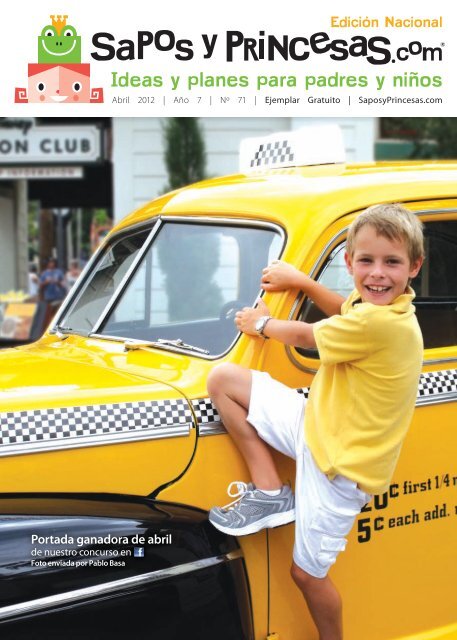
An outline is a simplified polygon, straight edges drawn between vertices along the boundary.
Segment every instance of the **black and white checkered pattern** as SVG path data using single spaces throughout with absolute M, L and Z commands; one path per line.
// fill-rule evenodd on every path
M 210 398 L 200 398 L 192 401 L 192 404 L 199 427 L 203 428 L 201 433 L 205 434 L 207 432 L 204 427 L 211 427 L 212 424 L 218 423 L 223 424 L 216 408 L 211 402 Z M 307 398 L 309 394 L 309 388 L 296 389 L 298 393 L 302 393 Z
M 286 162 L 293 162 L 294 158 L 294 154 L 291 146 L 287 140 L 273 142 L 260 144 L 258 149 L 255 153 L 250 165 L 252 169 L 254 167 L 267 166 L 273 167 L 276 164 Z
M 457 370 L 441 370 L 443 371 L 429 372 L 421 375 L 418 390 L 418 398 L 421 398 L 431 396 L 438 396 L 442 394 L 457 393 Z
M 201 426 L 212 423 L 222 421 L 215 407 L 211 402 L 210 398 L 200 398 L 198 399 L 192 400 L 192 404 L 198 424 Z
M 19 411 L 0 414 L 0 448 L 14 446 L 40 443 L 75 442 L 80 438 L 110 436 L 125 434 L 139 435 L 168 427 L 191 426 L 193 422 L 192 410 L 183 398 L 171 400 L 127 402 L 123 403 Z M 437 400 L 454 395 L 457 401 L 457 370 L 443 370 L 421 374 L 417 397 L 417 404 L 426 404 L 428 399 Z M 220 417 L 209 398 L 192 399 L 192 407 L 200 427 L 209 428 L 208 433 L 214 433 L 210 426 L 222 423 Z M 296 391 L 308 398 L 310 388 L 301 388 Z
M 442 370 L 440 371 L 423 373 L 420 377 L 417 395 L 417 402 L 426 397 L 434 396 L 435 398 L 447 394 L 457 394 L 457 370 Z M 309 388 L 304 388 L 302 389 L 297 389 L 297 393 L 304 393 L 306 399 L 309 395 Z
M 193 420 L 192 412 L 184 399 L 175 399 L 171 400 L 128 402 L 124 403 L 56 408 L 13 412 L 0 414 L 0 446 L 42 442 L 93 436 L 100 436 L 148 430 L 181 425 L 192 424 Z
M 442 371 L 422 373 L 420 379 L 417 396 L 417 404 L 424 404 L 423 398 L 432 396 L 436 399 L 447 394 L 456 394 L 457 401 L 457 370 L 442 370 Z M 200 426 L 207 426 L 214 422 L 220 422 L 221 420 L 216 409 L 209 398 L 202 398 L 204 399 L 193 400 L 192 403 Z M 303 394 L 306 399 L 309 397 L 310 387 L 306 387 L 296 389 L 297 393 Z

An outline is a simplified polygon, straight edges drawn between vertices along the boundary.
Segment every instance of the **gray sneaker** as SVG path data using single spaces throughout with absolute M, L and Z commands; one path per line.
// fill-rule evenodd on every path
M 252 534 L 264 528 L 271 528 L 290 523 L 295 520 L 295 506 L 294 495 L 289 485 L 284 485 L 277 496 L 270 496 L 257 489 L 252 483 L 246 484 L 242 482 L 232 482 L 228 489 L 228 494 L 232 497 L 238 496 L 233 502 L 223 507 L 215 507 L 210 510 L 209 517 L 210 522 L 219 530 L 225 533 L 237 536 Z M 232 492 L 232 486 L 236 486 L 236 493 Z

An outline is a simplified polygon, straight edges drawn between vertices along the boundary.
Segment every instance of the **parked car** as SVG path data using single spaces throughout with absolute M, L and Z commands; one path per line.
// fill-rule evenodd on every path
M 0 576 L 1 609 L 0 618 L 2 637 L 7 638 L 137 638 L 156 638 L 248 639 L 253 637 L 247 578 L 241 552 L 235 538 L 219 534 L 209 523 L 205 512 L 191 507 L 124 495 L 82 494 L 63 495 L 26 494 L 1 498 L 0 543 L 1 547 Z
M 211 506 L 228 502 L 225 491 L 231 480 L 248 480 L 247 470 L 208 397 L 205 380 L 219 362 L 233 362 L 265 371 L 305 394 L 319 366 L 318 352 L 238 334 L 233 319 L 236 310 L 256 302 L 262 268 L 274 259 L 284 259 L 345 296 L 352 288 L 343 260 L 347 228 L 359 211 L 380 202 L 400 202 L 417 214 L 425 224 L 427 260 L 414 283 L 416 310 L 426 345 L 414 419 L 389 491 L 366 505 L 331 576 L 344 594 L 346 636 L 352 640 L 457 638 L 455 522 L 457 517 L 457 430 L 457 162 L 425 162 L 345 164 L 335 131 L 313 132 L 319 142 L 306 130 L 245 142 L 240 175 L 213 179 L 161 196 L 122 221 L 110 233 L 63 304 L 52 325 L 39 342 L 0 353 L 0 457 L 0 540 L 10 540 L 0 545 L 0 633 L 27 633 L 54 618 L 87 637 L 86 610 L 95 611 L 94 627 L 124 636 L 122 612 L 137 611 L 139 628 L 153 631 L 156 619 L 162 638 L 184 638 L 182 619 L 188 627 L 188 638 L 207 638 L 198 625 L 203 608 L 220 611 L 222 629 L 211 637 L 263 640 L 275 632 L 287 640 L 317 637 L 301 596 L 289 576 L 294 532 L 292 524 L 239 539 L 238 543 L 211 530 L 204 515 Z M 125 567 L 31 567 L 31 536 L 95 531 L 114 535 L 122 529 L 130 539 L 123 548 L 133 548 L 130 538 L 137 532 L 172 532 L 173 545 L 164 549 L 144 545 L 147 560 L 131 557 Z M 323 315 L 297 290 L 264 296 L 274 317 L 314 322 Z M 181 565 L 228 556 L 217 564 L 185 575 L 179 573 Z M 152 584 L 141 577 L 174 566 L 179 577 Z M 294 463 L 278 454 L 276 458 L 283 480 L 294 479 Z M 69 601 L 62 594 L 83 590 L 87 598 Z M 51 608 L 40 609 L 43 598 L 53 598 Z M 123 580 L 140 579 L 132 591 Z

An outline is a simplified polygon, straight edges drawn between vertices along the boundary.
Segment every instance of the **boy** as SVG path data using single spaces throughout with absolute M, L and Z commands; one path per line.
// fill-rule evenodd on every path
M 318 349 L 322 364 L 311 386 L 304 430 L 305 402 L 302 395 L 274 380 L 266 373 L 248 370 L 234 364 L 224 364 L 214 369 L 208 380 L 209 393 L 226 427 L 246 461 L 253 483 L 240 488 L 241 497 L 226 507 L 211 509 L 210 520 L 218 529 L 238 536 L 295 520 L 295 542 L 291 574 L 306 600 L 321 640 L 340 640 L 342 636 L 342 609 L 340 595 L 326 574 L 345 545 L 347 536 L 360 510 L 373 494 L 381 494 L 388 488 L 414 409 L 422 360 L 423 342 L 412 304 L 414 293 L 408 283 L 419 273 L 424 253 L 421 221 L 402 206 L 395 204 L 370 207 L 353 222 L 348 233 L 345 258 L 347 267 L 354 280 L 355 290 L 347 300 L 285 263 L 276 261 L 263 270 L 262 289 L 272 292 L 298 287 L 330 317 L 313 324 L 272 319 L 266 305 L 260 300 L 256 308 L 245 308 L 236 314 L 235 322 L 240 330 L 248 335 L 276 339 L 286 344 Z M 295 508 L 293 494 L 278 476 L 269 445 L 297 460 Z

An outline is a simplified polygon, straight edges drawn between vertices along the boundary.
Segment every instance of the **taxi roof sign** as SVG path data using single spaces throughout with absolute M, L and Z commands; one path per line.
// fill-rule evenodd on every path
M 292 131 L 280 132 L 267 136 L 248 138 L 242 140 L 240 147 L 240 160 L 239 167 L 241 172 L 290 167 L 345 163 L 346 159 L 342 131 L 338 125 L 322 125 L 305 127 Z

